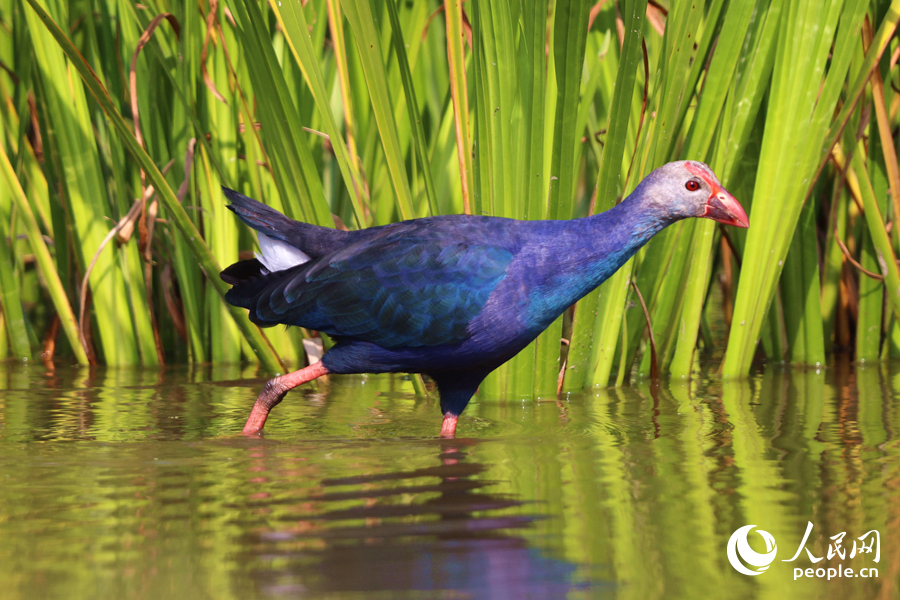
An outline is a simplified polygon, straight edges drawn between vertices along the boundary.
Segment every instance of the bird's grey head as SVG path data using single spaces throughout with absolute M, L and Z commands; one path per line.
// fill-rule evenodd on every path
M 633 192 L 640 197 L 643 206 L 665 216 L 672 221 L 689 217 L 701 217 L 743 228 L 749 227 L 748 218 L 744 210 L 734 197 L 722 187 L 712 170 L 703 163 L 695 161 L 679 161 L 666 164 L 649 174 Z

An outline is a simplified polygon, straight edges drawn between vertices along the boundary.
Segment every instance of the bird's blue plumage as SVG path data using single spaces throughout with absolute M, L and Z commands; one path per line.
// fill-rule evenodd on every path
M 249 309 L 252 322 L 265 326 L 285 323 L 324 332 L 341 340 L 326 356 L 326 364 L 332 373 L 400 371 L 432 373 L 482 367 L 493 369 L 523 348 L 560 313 L 617 269 L 641 244 L 620 234 L 618 221 L 629 215 L 613 213 L 577 221 L 521 221 L 489 217 L 455 215 L 425 218 L 360 231 L 355 239 L 293 268 L 238 281 L 225 298 L 231 303 Z
M 286 324 L 302 326 L 337 336 L 363 340 L 388 348 L 436 346 L 461 342 L 467 337 L 467 327 L 483 308 L 489 295 L 503 278 L 513 255 L 509 250 L 486 243 L 472 244 L 453 242 L 439 236 L 410 237 L 404 229 L 361 241 L 287 271 L 272 273 L 254 285 L 248 293 L 239 285 L 228 299 L 241 297 L 241 305 L 252 309 L 251 318 L 260 325 Z
M 323 357 L 323 365 L 332 373 L 390 372 L 420 372 L 430 374 L 440 386 L 444 413 L 459 414 L 485 375 L 524 348 L 569 306 L 604 281 L 656 233 L 670 223 L 687 216 L 701 216 L 716 182 L 710 171 L 707 188 L 685 190 L 684 181 L 700 163 L 672 163 L 648 176 L 626 200 L 601 215 L 567 221 L 521 221 L 492 217 L 457 215 L 432 217 L 350 232 L 298 223 L 253 200 L 227 189 L 231 209 L 249 226 L 310 256 L 310 261 L 271 273 L 257 260 L 239 262 L 222 272 L 222 278 L 234 286 L 225 297 L 228 302 L 248 309 L 252 321 L 263 326 L 286 324 L 322 331 L 336 338 L 338 343 Z

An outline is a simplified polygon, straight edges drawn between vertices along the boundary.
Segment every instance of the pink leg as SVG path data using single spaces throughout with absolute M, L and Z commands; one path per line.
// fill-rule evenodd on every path
M 458 415 L 454 415 L 448 412 L 444 414 L 441 430 L 440 434 L 442 438 L 453 439 L 455 438 L 455 433 L 458 419 Z
M 243 434 L 248 436 L 258 433 L 264 426 L 270 410 L 280 402 L 288 391 L 302 384 L 313 380 L 328 373 L 321 361 L 302 369 L 274 378 L 268 381 L 255 403 L 250 415 L 243 429 Z

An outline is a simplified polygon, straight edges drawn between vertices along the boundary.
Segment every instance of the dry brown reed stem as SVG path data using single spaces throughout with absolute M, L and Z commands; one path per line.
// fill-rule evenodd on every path
M 158 363 L 165 364 L 162 342 L 152 300 L 152 266 L 151 245 L 156 215 L 158 210 L 158 204 L 154 202 L 148 206 L 146 200 L 151 196 L 146 193 L 146 173 L 142 168 L 140 172 L 142 191 L 140 210 L 140 217 L 138 224 L 140 250 L 145 263 L 144 271 L 145 291 L 150 312 L 149 316 L 153 333 Z M 137 87 L 136 63 L 140 53 L 162 21 L 167 20 L 174 30 L 176 37 L 180 37 L 180 26 L 176 18 L 170 13 L 161 13 L 154 18 L 142 34 L 132 55 L 129 73 L 129 83 L 132 114 L 134 124 L 135 136 L 139 145 L 144 146 L 143 137 L 140 122 Z
M 470 151 L 470 146 L 469 142 L 470 136 L 468 118 L 469 111 L 467 86 L 464 67 L 462 70 L 461 82 L 457 82 L 455 78 L 451 76 L 450 81 L 451 94 L 454 111 L 454 119 L 457 143 L 457 150 L 460 172 L 460 178 L 462 190 L 463 210 L 464 214 L 471 214 L 470 191 L 468 185 L 468 178 L 465 158 Z M 455 65 L 456 59 L 452 50 L 452 37 L 456 35 L 451 24 L 454 20 L 450 13 L 451 9 L 448 5 L 449 0 L 444 0 L 447 28 L 447 54 L 451 73 L 457 72 L 459 65 Z M 461 1 L 456 5 L 462 14 Z
M 876 67 L 872 72 L 869 82 L 872 92 L 878 131 L 881 139 L 881 148 L 884 155 L 884 164 L 888 179 L 894 218 L 900 217 L 900 168 L 895 147 L 889 118 L 884 96 L 884 84 L 880 70 Z M 873 28 L 867 15 L 862 26 L 863 49 L 866 53 L 873 39 Z M 895 245 L 900 243 L 900 231 L 894 230 L 893 236 Z
M 632 173 L 635 159 L 639 155 L 638 148 L 641 131 L 645 120 L 647 104 L 648 104 L 648 89 L 650 77 L 649 74 L 649 62 L 647 46 L 644 37 L 641 41 L 645 79 L 644 83 L 641 109 L 635 141 L 635 145 L 628 171 L 623 186 L 623 190 L 626 189 Z
M 816 181 L 820 177 L 821 173 L 825 166 L 832 157 L 832 153 L 852 115 L 855 107 L 863 95 L 865 88 L 863 85 L 856 94 L 846 100 L 840 112 L 836 117 L 838 128 L 831 132 L 830 140 L 827 137 L 827 150 L 823 152 L 821 161 L 811 181 Z M 869 76 L 878 69 L 880 60 L 890 41 L 894 35 L 889 35 L 884 38 L 881 45 L 878 49 L 869 72 Z M 813 190 L 814 186 L 810 185 L 807 190 L 806 196 L 804 202 L 808 199 Z M 896 23 L 892 31 L 896 30 Z M 865 54 L 869 54 L 867 49 Z
M 650 375 L 651 379 L 654 383 L 659 381 L 659 366 L 655 338 L 650 315 L 642 295 L 635 281 L 632 278 L 631 284 L 640 302 L 645 318 L 649 334 L 650 347 L 651 351 L 651 371 Z
M 352 108 L 353 107 L 351 92 L 348 85 L 349 78 L 343 25 L 343 19 L 337 0 L 326 0 L 329 30 L 334 44 L 334 56 L 341 96 L 349 157 L 353 172 L 361 173 L 360 161 L 357 155 L 357 150 L 355 132 L 355 119 Z M 360 189 L 360 183 L 354 178 L 352 183 L 357 197 L 369 197 L 366 181 L 361 182 L 366 191 Z M 366 202 L 366 212 L 369 213 L 368 206 Z M 365 217 L 370 218 L 368 213 Z
M 844 256 L 851 265 L 867 276 L 878 281 L 883 281 L 883 276 L 865 269 L 859 262 L 854 259 L 850 251 L 843 241 L 839 234 L 837 227 L 837 221 L 835 214 L 837 203 L 837 197 L 832 201 L 832 213 L 831 220 L 833 224 L 833 233 L 835 241 L 838 245 Z M 838 156 L 833 152 L 833 161 L 837 170 L 840 172 L 840 179 L 835 190 L 839 190 L 844 186 L 846 186 L 852 198 L 862 213 L 862 200 L 858 197 L 857 190 L 852 186 L 847 183 L 846 171 L 843 166 L 849 164 L 849 156 L 842 164 L 839 160 Z
M 216 16 L 217 12 L 218 4 L 217 0 L 210 0 L 210 8 L 206 20 L 207 29 L 201 54 L 201 71 L 205 85 L 218 100 L 226 104 L 227 101 L 221 93 L 217 89 L 214 82 L 208 72 L 207 65 L 208 46 L 213 34 L 218 28 Z
M 80 304 L 78 320 L 80 342 L 88 353 L 90 365 L 97 364 L 96 358 L 90 348 L 85 335 L 85 315 L 87 303 L 88 285 L 88 279 L 101 253 L 109 242 L 129 223 L 135 220 L 140 212 L 143 201 L 155 191 L 152 185 L 146 187 L 144 197 L 135 201 L 124 218 L 119 221 L 108 233 L 96 251 L 83 276 L 80 291 Z

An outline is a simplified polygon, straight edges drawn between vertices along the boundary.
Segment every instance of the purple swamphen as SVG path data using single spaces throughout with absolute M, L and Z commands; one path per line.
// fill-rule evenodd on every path
M 568 221 L 523 221 L 486 216 L 454 215 L 429 217 L 355 231 L 342 231 L 294 221 L 261 203 L 225 188 L 231 210 L 258 233 L 261 255 L 230 265 L 220 276 L 233 287 L 225 297 L 230 304 L 248 309 L 251 321 L 263 327 L 281 324 L 300 326 L 330 334 L 336 343 L 319 362 L 269 381 L 257 399 L 243 432 L 252 435 L 262 430 L 269 412 L 290 389 L 326 374 L 403 372 L 428 374 L 440 390 L 443 437 L 454 437 L 458 419 L 485 376 L 523 349 L 572 304 L 606 280 L 658 232 L 675 221 L 689 217 L 703 217 L 746 229 L 748 216 L 733 196 L 722 188 L 713 172 L 702 162 L 684 161 L 666 164 L 648 175 L 624 201 L 602 214 Z

